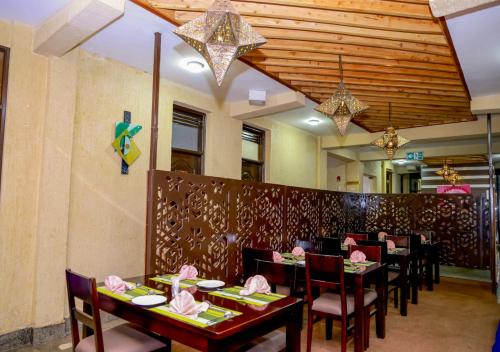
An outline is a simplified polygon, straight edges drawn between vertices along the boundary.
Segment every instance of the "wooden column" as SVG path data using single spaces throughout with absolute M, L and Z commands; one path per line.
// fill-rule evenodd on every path
M 491 119 L 491 113 L 487 113 L 487 134 L 489 173 L 489 212 L 490 234 L 490 261 L 492 288 L 493 292 L 497 291 L 496 290 L 496 244 L 496 238 L 495 199 L 494 195 L 495 173 L 493 162 L 492 132 Z
M 146 249 L 145 272 L 146 274 L 150 273 L 151 267 L 151 261 L 153 256 L 152 249 L 153 227 L 152 229 L 153 217 L 153 210 L 152 208 L 154 192 L 153 186 L 154 176 L 154 171 L 156 170 L 157 152 L 158 128 L 159 87 L 160 79 L 161 44 L 161 33 L 155 32 L 154 53 L 153 79 L 152 100 L 151 128 L 150 145 L 150 156 L 147 189 L 147 203 L 146 236 Z

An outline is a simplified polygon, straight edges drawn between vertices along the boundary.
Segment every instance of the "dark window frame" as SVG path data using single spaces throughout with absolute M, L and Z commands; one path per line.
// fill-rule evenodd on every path
M 7 99 L 8 82 L 8 78 L 10 58 L 10 48 L 6 47 L 0 45 L 0 51 L 2 51 L 4 56 L 3 61 L 3 68 L 1 66 L 0 69 L 3 69 L 2 75 L 1 93 L 0 108 L 0 193 L 1 191 L 2 174 L 3 154 L 3 150 L 4 140 L 6 121 Z
M 205 163 L 204 164 L 205 154 L 205 141 L 206 119 L 206 114 L 180 105 L 175 104 L 173 105 L 172 126 L 172 145 L 173 143 L 173 125 L 175 121 L 175 115 L 176 111 L 189 115 L 194 118 L 197 118 L 201 121 L 200 126 L 202 128 L 198 128 L 198 136 L 199 150 L 197 151 L 188 150 L 181 148 L 176 148 L 172 146 L 171 151 L 171 160 L 173 158 L 173 154 L 175 153 L 199 157 L 198 169 L 196 169 L 194 174 L 204 175 Z M 172 165 L 172 160 L 171 161 L 171 167 Z
M 242 157 L 242 168 L 244 163 L 256 165 L 260 168 L 260 180 L 256 180 L 255 182 L 265 182 L 265 155 L 266 145 L 265 141 L 266 137 L 266 131 L 262 129 L 258 128 L 245 124 L 243 124 L 242 131 L 242 141 L 245 140 L 259 144 L 259 148 L 258 155 L 259 160 L 254 160 Z M 245 136 L 245 131 L 247 131 L 249 135 Z M 256 140 L 254 137 L 256 134 L 258 137 Z M 242 177 L 243 180 L 243 174 Z

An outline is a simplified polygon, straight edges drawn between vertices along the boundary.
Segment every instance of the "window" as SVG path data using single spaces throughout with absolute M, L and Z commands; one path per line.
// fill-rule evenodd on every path
M 203 170 L 204 126 L 205 115 L 201 113 L 182 107 L 174 105 L 172 131 L 172 157 L 171 170 L 196 174 L 202 174 Z
M 3 144 L 5 127 L 6 113 L 7 84 L 8 80 L 9 49 L 0 45 L 0 183 L 1 185 L 2 164 Z
M 265 131 L 247 125 L 243 125 L 242 138 L 242 180 L 264 182 L 264 158 L 265 150 L 264 146 L 265 136 Z

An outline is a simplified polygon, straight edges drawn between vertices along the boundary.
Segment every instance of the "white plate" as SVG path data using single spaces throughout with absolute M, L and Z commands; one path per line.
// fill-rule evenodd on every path
M 226 284 L 225 283 L 224 281 L 216 280 L 204 280 L 197 282 L 197 284 L 196 285 L 203 288 L 213 289 L 217 288 L 222 287 Z
M 143 295 L 145 296 L 140 296 L 132 298 L 132 303 L 143 306 L 150 306 L 164 303 L 168 299 L 164 296 L 158 295 Z
M 296 264 L 301 265 L 305 265 L 305 260 L 300 260 L 296 262 L 298 263 Z

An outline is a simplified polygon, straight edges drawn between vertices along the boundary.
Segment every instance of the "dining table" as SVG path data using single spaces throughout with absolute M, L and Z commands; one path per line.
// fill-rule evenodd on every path
M 347 259 L 344 262 L 344 272 L 345 280 L 353 285 L 354 293 L 354 352 L 361 352 L 365 350 L 366 343 L 364 340 L 365 335 L 364 332 L 365 327 L 364 320 L 364 298 L 366 283 L 374 282 L 378 297 L 383 298 L 377 300 L 376 311 L 376 334 L 378 338 L 385 339 L 385 294 L 386 296 L 385 275 L 386 265 L 370 261 L 369 265 L 356 265 Z M 283 253 L 284 259 L 281 265 L 295 265 L 295 283 L 300 283 L 305 284 L 306 273 L 305 272 L 305 262 L 299 258 L 293 256 L 289 253 Z
M 180 288 L 186 290 L 192 294 L 196 302 L 208 302 L 210 309 L 201 317 L 200 313 L 195 321 L 183 315 L 173 314 L 168 305 L 172 295 L 172 287 L 167 280 L 160 280 L 166 275 L 146 275 L 124 279 L 124 281 L 135 284 L 136 288 L 120 295 L 109 291 L 103 284 L 99 284 L 98 289 L 100 309 L 129 322 L 140 326 L 146 330 L 159 335 L 167 341 L 173 340 L 190 347 L 202 351 L 235 351 L 248 344 L 255 339 L 282 327 L 286 328 L 286 351 L 300 352 L 303 308 L 303 300 L 299 298 L 275 294 L 267 297 L 261 296 L 254 298 L 240 296 L 238 287 L 227 286 L 223 289 L 207 290 L 199 288 L 195 282 L 182 280 Z M 159 306 L 148 307 L 135 304 L 132 300 L 134 295 L 141 292 L 145 295 L 155 293 L 166 297 L 166 303 Z

